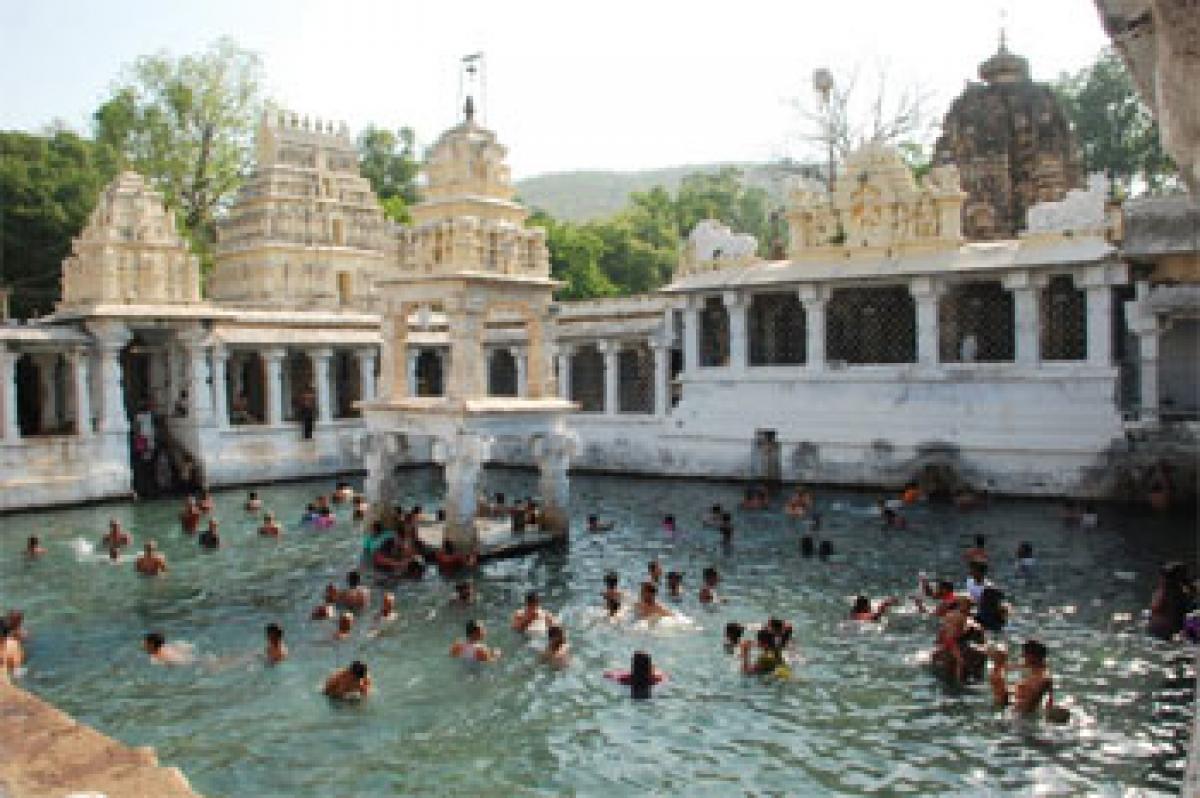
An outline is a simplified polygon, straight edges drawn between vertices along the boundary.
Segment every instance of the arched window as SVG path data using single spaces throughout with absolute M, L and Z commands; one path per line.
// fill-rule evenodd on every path
M 1040 312 L 1040 340 L 1041 356 L 1043 360 L 1058 361 L 1085 360 L 1087 355 L 1086 297 L 1083 291 L 1076 288 L 1070 275 L 1053 275 L 1041 293 Z
M 518 395 L 517 365 L 515 357 L 508 348 L 497 348 L 491 352 L 488 362 L 488 395 L 493 396 L 501 396 L 514 397 Z
M 943 362 L 1002 362 L 1015 360 L 1015 323 L 1013 298 L 1000 281 L 980 281 L 949 285 L 939 300 L 939 359 Z
M 749 362 L 751 366 L 803 364 L 806 359 L 806 325 L 805 312 L 797 294 L 792 292 L 754 294 L 750 302 L 748 323 L 749 345 Z
M 729 363 L 730 345 L 729 315 L 720 297 L 708 297 L 699 313 L 700 366 L 705 367 L 725 366 Z
M 841 361 L 847 364 L 883 364 L 916 362 L 916 327 L 915 304 L 906 286 L 858 286 L 834 289 L 828 304 L 826 336 L 827 357 L 831 361 Z
M 571 357 L 570 377 L 571 383 L 571 400 L 580 404 L 581 412 L 602 412 L 604 408 L 604 358 L 595 345 L 590 344 L 578 348 Z
M 639 413 L 653 413 L 656 387 L 654 383 L 655 370 L 653 353 L 645 342 L 624 347 L 619 351 L 617 359 L 618 371 L 618 412 Z
M 422 349 L 418 355 L 416 365 L 416 396 L 444 396 L 443 363 L 440 353 L 432 349 Z

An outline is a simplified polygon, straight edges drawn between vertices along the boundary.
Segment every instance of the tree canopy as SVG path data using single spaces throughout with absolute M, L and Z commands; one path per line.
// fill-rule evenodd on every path
M 1073 74 L 1062 74 L 1054 87 L 1062 101 L 1078 140 L 1087 172 L 1104 172 L 1127 193 L 1143 189 L 1158 190 L 1175 180 L 1175 168 L 1161 147 L 1157 123 L 1139 96 L 1124 62 L 1112 48 L 1106 48 L 1093 64 Z
M 418 200 L 416 180 L 420 166 L 415 153 L 415 136 L 412 128 L 404 127 L 395 132 L 370 125 L 359 136 L 357 140 L 360 173 L 369 181 L 374 192 L 382 204 L 385 215 L 394 221 L 410 222 L 408 207 Z

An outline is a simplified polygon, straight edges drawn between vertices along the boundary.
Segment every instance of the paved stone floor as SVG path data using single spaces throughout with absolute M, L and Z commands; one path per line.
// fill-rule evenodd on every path
M 151 748 L 131 748 L 88 727 L 26 692 L 0 679 L 0 716 L 3 728 L 0 734 L 0 798 L 151 798 L 199 798 L 180 771 L 175 768 L 160 766 Z

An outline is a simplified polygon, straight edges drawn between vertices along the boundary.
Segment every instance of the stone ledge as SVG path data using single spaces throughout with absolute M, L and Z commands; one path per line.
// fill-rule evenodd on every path
M 91 729 L 21 689 L 0 680 L 0 717 L 5 718 L 5 733 L 0 739 L 0 794 L 6 798 L 46 798 L 76 794 L 102 795 L 106 798 L 201 798 L 190 787 L 186 778 L 177 768 L 160 766 L 152 748 L 144 747 L 132 748 Z

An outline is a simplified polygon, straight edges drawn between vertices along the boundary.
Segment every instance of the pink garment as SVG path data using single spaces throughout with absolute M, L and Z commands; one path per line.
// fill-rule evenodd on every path
M 314 526 L 320 529 L 328 529 L 333 527 L 337 520 L 331 515 L 327 516 L 318 516 L 314 522 Z

